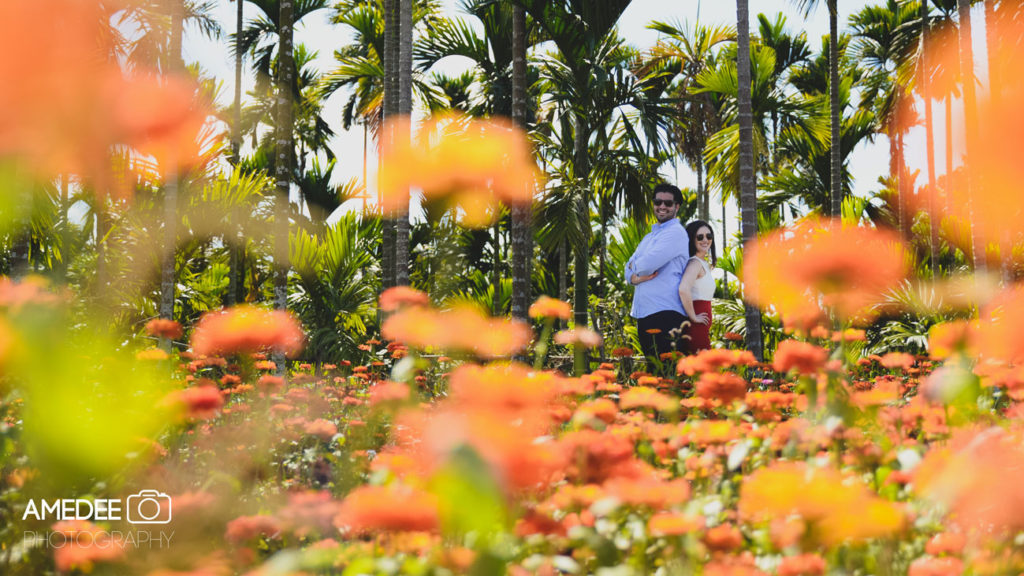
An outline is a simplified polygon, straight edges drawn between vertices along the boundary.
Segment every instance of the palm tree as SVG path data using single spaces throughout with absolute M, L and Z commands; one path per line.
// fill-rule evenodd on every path
M 242 89 L 243 55 L 242 50 L 234 50 L 234 77 L 231 137 L 231 161 L 233 165 L 238 166 L 240 160 L 242 137 L 242 105 L 241 101 Z M 239 268 L 244 261 L 244 238 L 241 233 L 240 229 L 235 229 L 234 223 L 228 223 L 229 233 L 234 238 L 226 238 L 229 252 L 229 282 L 226 303 L 229 307 L 235 304 L 240 300 L 242 272 Z M 241 36 L 244 26 L 244 0 L 233 0 L 236 4 L 236 24 L 235 33 L 237 37 Z
M 720 45 L 735 40 L 735 29 L 724 26 L 706 26 L 699 23 L 685 29 L 681 26 L 656 21 L 647 26 L 665 35 L 651 51 L 637 72 L 641 77 L 663 76 L 665 82 L 674 83 L 670 90 L 679 100 L 679 126 L 674 132 L 675 146 L 680 155 L 689 167 L 696 172 L 698 200 L 700 208 L 700 217 L 706 221 L 710 220 L 710 195 L 705 182 L 705 170 L 704 153 L 708 137 L 719 129 L 718 107 L 709 93 L 693 94 L 691 90 L 700 74 L 706 69 L 713 67 L 716 48 Z
M 399 89 L 398 98 L 398 115 L 411 118 L 412 110 L 413 37 L 412 0 L 399 0 L 399 43 L 398 70 Z M 409 285 L 409 238 L 410 232 L 409 213 L 399 214 L 395 230 L 395 285 Z M 404 132 L 395 136 L 403 142 L 408 142 L 412 134 Z M 408 190 L 401 192 L 406 199 L 404 203 L 408 207 Z
M 295 70 L 293 54 L 293 39 L 295 8 L 292 0 L 280 0 L 279 24 L 278 33 L 277 102 L 275 124 L 276 129 L 275 156 L 275 181 L 274 284 L 274 308 L 280 310 L 287 310 L 287 286 L 289 263 L 289 202 L 293 148 L 293 87 L 295 80 Z M 284 372 L 283 356 L 276 358 L 279 374 Z
M 586 183 L 590 162 L 587 152 L 587 143 L 594 128 L 590 121 L 590 111 L 586 110 L 599 79 L 596 75 L 599 49 L 632 0 L 605 0 L 599 3 L 582 0 L 565 0 L 554 2 L 547 0 L 513 0 L 532 15 L 558 49 L 568 70 L 572 83 L 571 88 L 576 100 L 572 113 L 574 135 L 573 182 L 578 187 L 577 216 L 583 236 L 575 247 L 574 308 L 574 320 L 577 328 L 588 326 L 589 238 L 589 221 L 590 191 Z M 584 347 L 577 346 L 574 370 L 580 375 L 586 368 L 587 360 Z
M 974 72 L 970 4 L 969 0 L 956 0 L 959 17 L 959 51 L 963 82 L 965 134 L 965 165 L 970 167 L 973 156 L 978 151 L 978 114 Z M 971 217 L 972 243 L 972 257 L 975 269 L 984 269 L 985 246 L 979 239 L 979 224 Z M 973 202 L 974 192 L 978 189 L 979 183 L 973 170 L 968 170 L 968 203 Z
M 526 320 L 531 298 L 530 289 L 530 264 L 532 260 L 532 239 L 530 219 L 532 208 L 531 204 L 513 206 L 511 217 L 512 279 L 512 292 L 511 313 L 514 318 Z M 511 49 L 512 55 L 512 73 L 511 84 L 512 116 L 515 123 L 524 130 L 529 130 L 529 118 L 527 108 L 526 63 L 527 41 L 526 16 L 522 6 L 513 5 Z
M 737 59 L 739 146 L 740 150 L 739 163 L 739 184 L 743 239 L 745 243 L 753 242 L 757 233 L 757 206 L 754 158 L 753 121 L 751 106 L 751 82 L 749 16 L 747 0 L 737 0 Z M 746 331 L 745 340 L 746 346 L 759 360 L 763 358 L 763 349 L 760 310 L 747 302 L 745 311 L 746 323 Z
M 830 194 L 831 201 L 830 210 L 831 215 L 838 217 L 841 213 L 842 191 L 840 184 L 841 173 L 840 134 L 841 112 L 840 108 L 839 85 L 838 6 L 838 0 L 825 0 L 829 13 L 830 30 L 829 39 L 829 94 L 830 116 L 830 157 L 831 161 Z M 807 16 L 822 0 L 795 0 Z
M 163 244 L 161 255 L 161 283 L 159 313 L 160 317 L 169 319 L 173 318 L 176 280 L 175 275 L 175 256 L 177 240 L 178 200 L 178 192 L 179 182 L 178 175 L 169 173 L 164 187 Z M 181 56 L 184 19 L 184 8 L 180 0 L 166 0 L 167 15 L 170 21 L 169 55 L 168 60 L 170 64 L 169 68 L 172 73 L 181 73 L 184 69 L 184 63 Z M 167 339 L 161 338 L 161 345 L 169 350 L 170 343 Z

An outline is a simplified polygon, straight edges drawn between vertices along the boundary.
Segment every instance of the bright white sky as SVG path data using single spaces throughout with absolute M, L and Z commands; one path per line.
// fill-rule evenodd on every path
M 692 22 L 698 19 L 706 23 L 733 24 L 736 16 L 735 3 L 721 0 L 634 0 L 620 21 L 620 31 L 633 45 L 643 49 L 657 42 L 658 33 L 645 28 L 649 21 Z M 219 2 L 216 13 L 226 36 L 219 41 L 209 41 L 188 30 L 184 57 L 190 62 L 198 61 L 207 72 L 222 81 L 221 103 L 229 106 L 232 95 L 233 59 L 227 46 L 227 36 L 235 27 L 235 6 L 233 2 Z M 340 128 L 341 109 L 345 96 L 338 93 L 327 102 L 324 115 L 337 134 L 330 146 L 339 159 L 334 178 L 338 181 L 361 177 L 363 162 L 363 133 L 358 127 L 347 133 Z M 333 51 L 349 41 L 347 32 L 328 24 L 328 10 L 308 15 L 298 26 L 295 40 L 318 52 L 317 64 L 323 72 L 332 67 Z M 771 15 L 780 12 L 786 15 L 792 32 L 806 30 L 812 50 L 820 47 L 820 38 L 828 32 L 827 10 L 822 6 L 808 18 L 799 13 L 790 0 L 757 0 L 750 3 L 752 30 L 756 30 L 756 14 L 762 12 Z M 858 196 L 878 189 L 877 179 L 888 172 L 888 142 L 884 136 L 878 136 L 873 144 L 862 145 L 852 153 L 851 168 L 855 178 L 854 191 Z M 924 171 L 923 129 L 913 130 L 906 140 L 909 149 L 908 164 L 922 170 L 921 179 L 926 178 Z M 975 58 L 981 64 L 985 63 L 983 37 L 983 12 L 977 8 L 972 14 L 975 24 Z M 847 17 L 864 6 L 881 0 L 843 0 L 840 4 L 840 29 L 844 28 Z M 468 68 L 467 60 L 454 56 L 439 63 L 447 73 Z M 681 164 L 678 169 L 679 187 L 696 187 L 695 175 Z M 448 15 L 459 15 L 456 0 L 443 0 Z M 369 181 L 371 189 L 374 184 L 373 167 L 375 163 L 371 157 Z M 247 91 L 252 87 L 253 78 L 247 74 L 243 84 Z M 670 181 L 676 179 L 676 172 L 670 169 L 665 175 Z M 942 157 L 943 141 L 937 141 L 938 158 Z M 250 17 L 256 9 L 246 5 L 246 18 Z M 938 125 L 935 132 L 940 135 L 946 132 Z

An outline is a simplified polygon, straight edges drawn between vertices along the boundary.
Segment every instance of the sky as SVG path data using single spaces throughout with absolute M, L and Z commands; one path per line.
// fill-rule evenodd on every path
M 723 0 L 634 0 L 624 13 L 619 24 L 620 33 L 634 46 L 643 49 L 655 45 L 659 33 L 646 28 L 649 21 L 658 20 L 679 23 L 699 21 L 710 24 L 735 24 L 736 3 Z M 228 106 L 233 94 L 234 62 L 227 45 L 229 35 L 235 28 L 235 3 L 218 1 L 215 13 L 225 33 L 220 41 L 206 40 L 193 31 L 186 31 L 185 57 L 188 62 L 198 62 L 205 70 L 223 82 L 218 101 Z M 361 177 L 363 168 L 363 133 L 358 126 L 347 132 L 339 125 L 345 94 L 335 94 L 326 104 L 323 115 L 336 134 L 329 145 L 339 160 L 334 174 L 337 183 Z M 349 41 L 347 33 L 339 27 L 335 28 L 328 23 L 329 9 L 309 14 L 297 27 L 295 40 L 318 52 L 317 67 L 324 72 L 333 66 L 333 51 Z M 806 31 L 812 50 L 820 47 L 820 38 L 828 32 L 828 15 L 824 3 L 807 18 L 797 10 L 791 0 L 757 0 L 750 3 L 751 29 L 756 30 L 757 13 L 785 14 L 791 32 Z M 853 151 L 850 160 L 854 193 L 862 197 L 879 188 L 877 180 L 888 172 L 888 140 L 880 135 L 871 143 L 863 144 Z M 924 171 L 923 129 L 916 129 L 906 138 L 910 168 Z M 663 172 L 668 181 L 676 180 L 680 187 L 696 188 L 696 176 L 682 164 Z M 975 20 L 975 60 L 984 63 L 982 19 L 984 13 L 976 8 L 972 15 Z M 867 5 L 881 0 L 843 0 L 840 4 L 840 29 L 845 28 L 846 17 Z M 437 64 L 447 74 L 469 68 L 468 59 L 452 56 Z M 443 0 L 446 15 L 459 16 L 457 0 Z M 374 184 L 374 162 L 371 157 L 368 181 L 371 192 Z M 248 73 L 242 84 L 246 91 L 252 88 L 255 79 Z M 252 18 L 258 9 L 246 3 L 246 19 Z M 938 139 L 936 145 L 940 159 L 944 144 Z M 936 134 L 944 134 L 945 130 L 937 125 Z

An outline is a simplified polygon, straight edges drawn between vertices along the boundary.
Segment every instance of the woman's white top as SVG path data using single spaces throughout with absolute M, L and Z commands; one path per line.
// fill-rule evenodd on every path
M 704 272 L 703 276 L 695 280 L 691 291 L 691 296 L 693 301 L 702 300 L 709 301 L 713 299 L 716 285 L 708 263 L 703 259 L 695 256 L 690 258 L 690 261 L 698 261 Z

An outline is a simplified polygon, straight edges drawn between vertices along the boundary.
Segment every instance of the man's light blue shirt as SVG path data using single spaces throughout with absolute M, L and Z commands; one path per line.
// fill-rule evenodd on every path
M 688 236 L 679 219 L 673 218 L 667 222 L 654 224 L 651 231 L 642 240 L 625 267 L 625 279 L 629 284 L 633 273 L 644 277 L 658 271 L 658 276 L 648 281 L 636 285 L 630 315 L 635 318 L 642 318 L 658 312 L 671 310 L 686 315 L 678 295 L 678 288 L 689 257 L 688 248 Z

